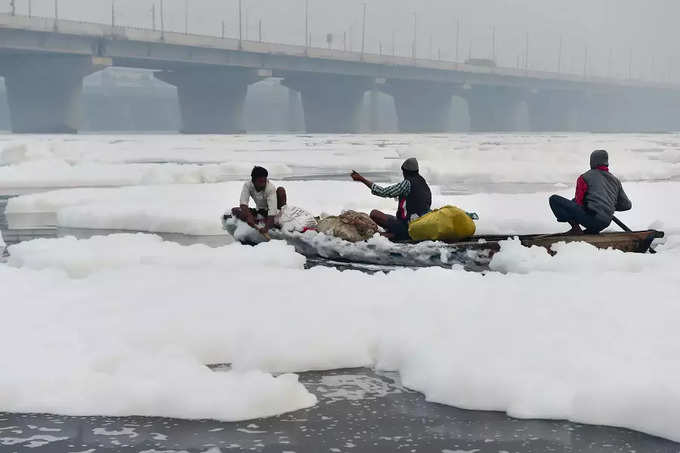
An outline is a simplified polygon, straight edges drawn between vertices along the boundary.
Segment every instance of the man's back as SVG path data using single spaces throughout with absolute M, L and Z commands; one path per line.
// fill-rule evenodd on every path
M 584 200 L 584 205 L 588 210 L 592 211 L 600 218 L 610 221 L 616 211 L 626 211 L 632 209 L 632 204 L 623 189 L 620 180 L 613 175 L 605 168 L 600 168 L 596 169 L 592 169 L 582 175 L 588 187 Z

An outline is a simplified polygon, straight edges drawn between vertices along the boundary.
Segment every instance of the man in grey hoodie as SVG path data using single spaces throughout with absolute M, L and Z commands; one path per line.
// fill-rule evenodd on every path
M 557 195 L 550 196 L 550 206 L 558 221 L 569 223 L 572 228 L 568 233 L 575 234 L 583 233 L 581 226 L 585 227 L 585 234 L 597 234 L 609 226 L 616 211 L 626 211 L 632 209 L 632 204 L 625 192 L 619 179 L 609 172 L 609 163 L 607 150 L 596 150 L 591 154 L 590 161 L 591 170 L 580 176 L 577 181 L 575 197 L 572 201 Z

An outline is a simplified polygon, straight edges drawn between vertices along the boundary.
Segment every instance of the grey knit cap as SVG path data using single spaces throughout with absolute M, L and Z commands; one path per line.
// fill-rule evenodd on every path
M 418 162 L 416 158 L 407 158 L 409 159 L 405 160 L 401 168 L 406 171 L 417 172 L 419 171 L 419 166 Z
M 607 150 L 597 150 L 592 152 L 590 159 L 590 163 L 591 169 L 595 169 L 601 166 L 609 166 L 608 155 Z

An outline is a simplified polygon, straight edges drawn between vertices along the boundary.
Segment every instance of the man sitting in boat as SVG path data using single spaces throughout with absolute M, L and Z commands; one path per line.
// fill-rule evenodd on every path
M 609 172 L 608 152 L 604 150 L 596 150 L 591 154 L 590 161 L 591 170 L 580 176 L 577 181 L 575 197 L 572 201 L 557 195 L 551 196 L 549 200 L 550 206 L 558 221 L 569 223 L 572 228 L 568 233 L 573 234 L 583 233 L 581 226 L 585 227 L 585 234 L 597 234 L 609 226 L 616 211 L 626 211 L 632 209 L 632 204 L 622 187 L 621 181 Z
M 255 166 L 251 173 L 251 180 L 244 183 L 240 198 L 240 206 L 232 209 L 233 216 L 245 222 L 253 228 L 259 231 L 262 235 L 267 236 L 270 229 L 274 227 L 278 213 L 287 203 L 287 197 L 285 189 L 282 187 L 275 188 L 268 179 L 268 172 L 264 167 Z M 265 222 L 264 226 L 258 226 L 257 221 L 258 215 L 264 218 Z M 249 202 L 251 197 L 255 203 L 255 208 L 249 208 Z
M 398 207 L 396 216 L 389 215 L 374 209 L 370 214 L 371 219 L 386 231 L 385 236 L 392 240 L 409 240 L 409 222 L 430 212 L 432 199 L 430 189 L 426 181 L 419 173 L 419 165 L 416 158 L 408 158 L 401 167 L 403 173 L 404 181 L 388 187 L 382 187 L 368 180 L 355 171 L 350 175 L 354 181 L 361 182 L 371 189 L 372 194 L 385 198 L 398 198 Z

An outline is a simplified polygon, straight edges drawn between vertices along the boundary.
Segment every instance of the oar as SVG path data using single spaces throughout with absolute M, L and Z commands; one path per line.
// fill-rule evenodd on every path
M 622 229 L 626 232 L 631 232 L 633 231 L 615 216 L 613 216 L 612 220 Z
M 622 229 L 626 232 L 631 232 L 633 231 L 615 216 L 613 216 L 612 220 Z M 650 244 L 649 251 L 652 255 L 653 254 L 657 253 L 652 247 Z

